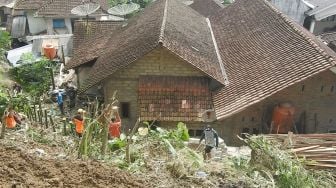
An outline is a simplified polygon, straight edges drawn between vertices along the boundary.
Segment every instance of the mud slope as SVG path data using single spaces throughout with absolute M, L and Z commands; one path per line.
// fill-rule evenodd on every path
M 55 160 L 51 160 L 40 158 L 37 156 L 26 154 L 22 151 L 13 148 L 0 145 L 0 187 L 77 187 L 144 187 L 152 187 L 141 180 L 127 173 L 114 168 L 108 167 L 96 162 L 67 161 Z

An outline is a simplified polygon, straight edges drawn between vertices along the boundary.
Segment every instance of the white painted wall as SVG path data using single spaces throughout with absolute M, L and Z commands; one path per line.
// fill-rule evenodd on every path
M 38 18 L 34 17 L 34 13 L 33 11 L 29 11 L 25 13 L 27 14 L 26 15 L 28 20 L 29 32 L 34 35 L 42 32 L 46 30 L 47 29 L 46 24 L 46 22 L 44 18 Z
M 280 11 L 286 15 L 290 17 L 294 20 L 301 25 L 303 25 L 305 17 L 304 12 L 310 9 L 306 4 L 301 1 L 303 0 L 271 0 L 271 3 Z
M 71 19 L 69 18 L 46 18 L 47 22 L 47 34 L 49 35 L 66 34 L 72 34 L 73 32 L 71 23 Z M 65 26 L 67 26 L 63 29 L 54 29 L 53 26 L 53 19 L 65 19 Z

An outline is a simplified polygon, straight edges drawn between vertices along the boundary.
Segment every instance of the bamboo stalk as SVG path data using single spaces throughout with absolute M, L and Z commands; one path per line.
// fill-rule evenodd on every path
M 47 110 L 44 110 L 44 114 L 45 120 L 46 129 L 48 129 L 48 119 Z
M 49 115 L 49 119 L 54 133 L 55 131 L 56 133 L 56 131 L 55 127 L 54 122 L 51 115 Z

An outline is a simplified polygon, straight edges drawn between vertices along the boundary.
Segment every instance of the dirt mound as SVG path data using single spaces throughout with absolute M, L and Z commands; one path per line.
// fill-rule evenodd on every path
M 104 166 L 103 164 L 96 162 L 68 161 L 58 160 L 51 160 L 40 158 L 37 156 L 27 154 L 17 148 L 0 146 L 0 183 L 1 187 L 152 187 L 142 180 L 126 172 L 110 167 Z

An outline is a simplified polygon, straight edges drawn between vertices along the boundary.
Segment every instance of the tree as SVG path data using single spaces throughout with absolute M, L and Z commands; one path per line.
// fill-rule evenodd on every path
M 10 73 L 14 80 L 18 82 L 22 87 L 24 91 L 29 92 L 30 94 L 38 96 L 42 94 L 49 89 L 49 87 L 51 84 L 51 75 L 49 71 L 48 72 L 47 67 L 52 67 L 53 63 L 47 59 L 45 58 L 35 63 L 30 63 L 24 64 L 18 67 L 16 67 L 10 70 Z

